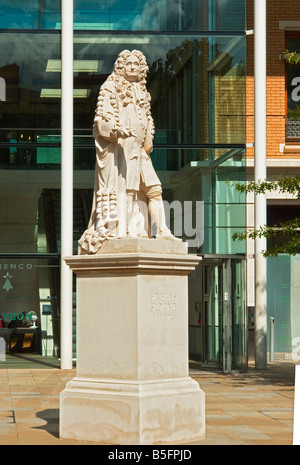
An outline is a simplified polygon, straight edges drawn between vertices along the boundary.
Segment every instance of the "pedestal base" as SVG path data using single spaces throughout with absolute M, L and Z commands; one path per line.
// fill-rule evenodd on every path
M 198 384 L 192 378 L 168 380 L 163 379 L 150 382 L 140 382 L 106 381 L 74 378 L 67 385 L 61 396 L 60 435 L 64 438 L 97 442 L 101 444 L 136 445 L 180 443 L 204 439 L 205 431 L 204 393 L 200 389 Z
M 110 444 L 169 444 L 200 440 L 204 438 L 204 421 L 205 417 L 204 394 L 197 383 L 188 376 L 188 287 L 187 276 L 199 262 L 200 258 L 187 253 L 186 243 L 163 240 L 107 240 L 99 255 L 70 257 L 65 261 L 77 274 L 77 376 L 68 383 L 61 395 L 60 422 L 60 436 L 66 438 Z

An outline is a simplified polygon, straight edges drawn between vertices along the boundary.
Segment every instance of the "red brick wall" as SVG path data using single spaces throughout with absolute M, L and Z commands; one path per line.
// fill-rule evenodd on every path
M 279 144 L 285 143 L 285 125 L 286 105 L 285 82 L 285 62 L 279 58 L 286 48 L 285 41 L 285 31 L 279 29 L 279 21 L 300 21 L 300 0 L 291 0 L 287 1 L 279 0 L 267 0 L 267 158 L 300 158 L 300 154 L 294 153 L 285 154 L 279 152 Z M 247 37 L 247 104 L 246 108 L 247 120 L 247 143 L 254 142 L 254 82 L 253 73 L 254 39 L 253 35 Z M 254 28 L 253 12 L 254 6 L 254 0 L 248 0 L 247 5 L 247 30 Z M 253 157 L 254 153 L 253 149 L 248 149 L 247 152 L 248 157 Z

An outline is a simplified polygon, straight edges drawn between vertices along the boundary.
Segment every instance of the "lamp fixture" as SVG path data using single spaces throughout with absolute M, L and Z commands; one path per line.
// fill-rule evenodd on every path
M 61 89 L 53 88 L 43 88 L 45 89 L 41 89 L 40 97 L 43 98 L 61 98 Z M 74 89 L 73 92 L 73 97 L 76 98 L 88 98 L 91 92 L 91 89 Z
M 101 67 L 102 67 L 103 61 L 95 60 L 74 60 L 73 63 L 73 71 L 76 72 L 98 72 Z M 50 59 L 47 61 L 46 72 L 61 72 L 61 60 L 59 59 Z

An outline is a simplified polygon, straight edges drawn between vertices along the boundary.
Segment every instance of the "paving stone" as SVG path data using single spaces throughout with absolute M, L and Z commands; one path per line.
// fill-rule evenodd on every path
M 268 365 L 268 370 L 258 371 L 250 364 L 246 373 L 228 374 L 205 370 L 190 370 L 190 376 L 198 382 L 206 394 L 206 439 L 196 443 L 190 442 L 189 445 L 292 445 L 293 431 L 294 378 L 295 370 L 294 364 L 286 361 L 279 361 Z M 12 364 L 5 369 L 0 367 L 0 445 L 68 445 L 86 445 L 95 443 L 61 440 L 59 436 L 59 395 L 68 381 L 75 376 L 75 370 L 60 370 L 56 362 L 49 367 L 37 362 L 28 363 L 28 367 L 17 367 L 14 359 Z

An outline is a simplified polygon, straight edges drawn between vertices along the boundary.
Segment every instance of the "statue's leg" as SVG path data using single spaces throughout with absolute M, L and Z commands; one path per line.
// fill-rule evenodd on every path
M 126 191 L 127 211 L 127 237 L 138 237 L 139 235 L 139 229 L 136 220 L 136 214 L 134 206 L 135 204 L 136 191 L 132 190 L 128 190 Z
M 160 185 L 155 185 L 157 186 L 144 187 L 145 192 L 149 200 L 149 211 L 151 218 L 155 224 L 157 229 L 156 238 L 164 239 L 177 240 L 181 240 L 181 239 L 174 237 L 169 229 L 166 224 L 165 213 L 162 196 L 162 190 Z

